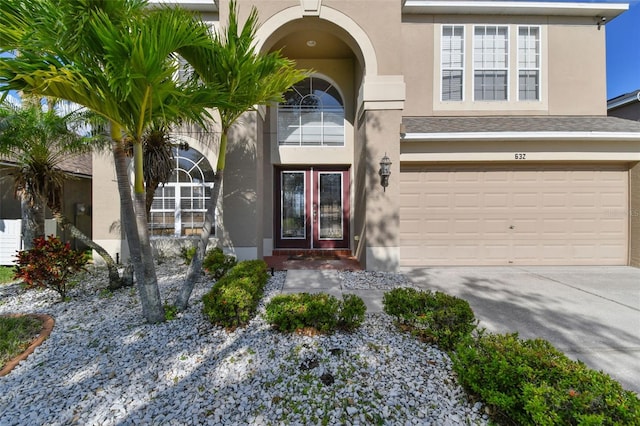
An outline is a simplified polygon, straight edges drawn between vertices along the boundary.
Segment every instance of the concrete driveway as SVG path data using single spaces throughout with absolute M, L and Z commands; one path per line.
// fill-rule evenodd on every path
M 425 289 L 438 290 L 463 298 L 468 301 L 480 322 L 480 326 L 497 333 L 518 332 L 522 338 L 544 338 L 572 358 L 581 360 L 592 368 L 606 372 L 628 389 L 640 393 L 640 269 L 624 267 L 453 267 L 405 268 L 401 270 L 418 286 Z

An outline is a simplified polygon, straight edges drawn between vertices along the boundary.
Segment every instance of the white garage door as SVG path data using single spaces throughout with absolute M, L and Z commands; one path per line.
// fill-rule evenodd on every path
M 607 165 L 446 166 L 401 166 L 401 192 L 400 225 L 401 264 L 405 266 L 455 265 L 627 265 L 628 237 L 628 170 L 625 166 Z

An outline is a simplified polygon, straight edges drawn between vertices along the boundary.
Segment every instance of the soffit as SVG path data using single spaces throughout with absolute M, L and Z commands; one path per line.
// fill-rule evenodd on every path
M 571 16 L 594 17 L 605 17 L 610 20 L 619 15 L 628 9 L 628 3 L 598 3 L 576 2 L 565 3 L 561 2 L 507 1 L 495 1 L 457 0 L 442 1 L 434 0 L 405 0 L 403 7 L 403 14 L 420 14 L 441 15 L 460 14 L 471 15 L 475 14 L 482 15 L 516 15 L 539 16 Z

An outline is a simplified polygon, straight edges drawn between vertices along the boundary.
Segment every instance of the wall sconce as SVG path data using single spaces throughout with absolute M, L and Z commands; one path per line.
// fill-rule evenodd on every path
M 386 193 L 386 188 L 389 184 L 389 177 L 391 173 L 391 167 L 392 163 L 388 156 L 387 157 L 386 152 L 384 156 L 380 162 L 380 167 L 379 174 L 381 178 L 381 185 L 384 189 Z

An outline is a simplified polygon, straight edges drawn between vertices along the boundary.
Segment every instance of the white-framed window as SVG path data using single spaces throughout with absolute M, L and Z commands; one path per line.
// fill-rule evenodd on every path
M 521 101 L 531 101 L 540 100 L 540 26 L 518 26 L 518 99 Z
M 483 25 L 474 27 L 473 67 L 474 71 L 474 101 L 508 101 L 509 83 L 509 30 L 508 26 Z
M 464 26 L 460 25 L 444 25 L 442 28 L 441 45 L 441 101 L 462 101 L 464 96 Z
M 207 207 L 211 197 L 214 172 L 208 160 L 199 152 L 192 148 L 185 150 L 174 147 L 173 152 L 175 163 L 175 169 L 169 181 L 156 189 L 150 212 L 149 225 L 151 235 L 158 236 L 178 236 L 199 235 L 202 228 Z
M 312 76 L 296 84 L 284 95 L 285 100 L 278 105 L 278 143 L 282 146 L 344 146 L 345 139 L 344 134 L 344 105 L 342 97 L 336 87 L 328 81 L 320 77 Z

